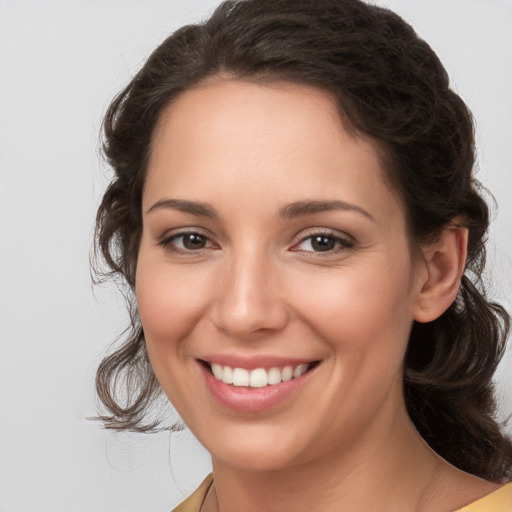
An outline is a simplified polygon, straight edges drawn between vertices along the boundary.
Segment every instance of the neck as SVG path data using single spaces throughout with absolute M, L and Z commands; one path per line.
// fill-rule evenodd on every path
M 371 426 L 340 447 L 334 447 L 328 454 L 290 467 L 269 471 L 250 471 L 237 469 L 214 459 L 215 494 L 211 493 L 204 507 L 205 511 L 233 512 L 241 510 L 248 512 L 293 510 L 297 512 L 320 510 L 327 512 L 340 510 L 340 505 L 345 510 L 415 510 L 441 465 L 446 464 L 429 449 L 416 431 L 404 409 L 402 414 L 390 416 L 389 421 Z

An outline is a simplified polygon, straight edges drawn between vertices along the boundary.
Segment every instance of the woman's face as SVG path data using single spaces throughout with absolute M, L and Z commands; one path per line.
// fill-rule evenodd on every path
M 151 363 L 162 387 L 188 426 L 217 461 L 241 469 L 279 469 L 348 450 L 369 433 L 401 428 L 396 419 L 406 417 L 402 393 L 402 363 L 421 285 L 413 269 L 406 236 L 404 210 L 388 185 L 373 145 L 345 131 L 334 102 L 325 92 L 303 86 L 284 84 L 262 85 L 237 81 L 218 81 L 184 93 L 163 115 L 155 133 L 143 196 L 143 230 L 136 277 L 138 303 Z

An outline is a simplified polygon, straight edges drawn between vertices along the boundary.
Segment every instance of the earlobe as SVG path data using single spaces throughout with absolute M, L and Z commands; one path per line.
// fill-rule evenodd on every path
M 458 292 L 462 275 L 464 271 L 467 253 L 468 232 L 467 228 L 454 225 L 450 225 L 443 232 L 439 239 L 434 243 L 426 247 L 423 251 L 426 272 L 422 273 L 424 277 L 418 285 L 419 289 L 413 315 L 415 320 L 423 323 L 432 321 L 439 317 L 454 301 Z

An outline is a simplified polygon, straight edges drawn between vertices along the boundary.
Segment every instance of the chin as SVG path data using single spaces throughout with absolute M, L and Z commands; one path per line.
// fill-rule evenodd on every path
M 300 454 L 296 451 L 297 443 L 293 443 L 280 439 L 276 436 L 267 436 L 261 435 L 249 439 L 246 435 L 242 440 L 241 436 L 226 436 L 225 441 L 219 441 L 213 446 L 205 446 L 210 453 L 214 462 L 217 461 L 223 464 L 239 471 L 264 472 L 276 471 L 300 464 Z

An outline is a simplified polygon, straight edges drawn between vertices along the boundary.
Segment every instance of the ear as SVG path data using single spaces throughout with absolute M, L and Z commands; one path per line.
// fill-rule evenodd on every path
M 452 224 L 445 229 L 438 240 L 422 249 L 424 258 L 422 264 L 424 271 L 418 273 L 419 278 L 417 299 L 414 306 L 413 317 L 419 322 L 429 322 L 439 317 L 454 301 L 458 292 L 462 275 L 464 271 L 467 253 L 468 229 Z

